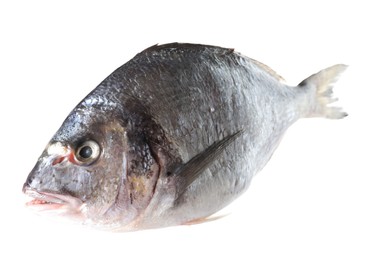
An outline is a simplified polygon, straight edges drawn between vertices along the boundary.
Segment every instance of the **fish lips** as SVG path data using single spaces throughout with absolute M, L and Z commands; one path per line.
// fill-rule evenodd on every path
M 49 210 L 64 210 L 72 212 L 76 212 L 81 210 L 83 203 L 80 199 L 73 197 L 69 195 L 64 195 L 51 192 L 38 191 L 29 187 L 25 184 L 23 188 L 23 192 L 30 198 L 30 201 L 26 202 L 26 206 L 35 209 L 42 211 Z

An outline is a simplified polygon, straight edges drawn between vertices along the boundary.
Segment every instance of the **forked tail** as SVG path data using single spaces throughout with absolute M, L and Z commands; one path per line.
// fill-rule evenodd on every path
M 341 64 L 337 64 L 312 75 L 301 82 L 297 87 L 304 88 L 308 88 L 312 92 L 311 96 L 312 100 L 310 100 L 311 106 L 311 110 L 304 116 L 309 117 L 324 117 L 332 119 L 340 119 L 348 115 L 340 107 L 330 106 L 330 104 L 337 101 L 339 99 L 332 97 L 333 91 L 333 85 L 338 79 L 340 75 L 348 66 Z

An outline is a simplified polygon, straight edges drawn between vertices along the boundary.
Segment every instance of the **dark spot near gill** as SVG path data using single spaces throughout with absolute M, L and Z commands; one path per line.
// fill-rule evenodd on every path
M 131 191 L 130 196 L 130 204 L 133 204 L 133 195 Z
M 166 173 L 168 177 L 172 175 L 173 174 L 169 171 Z

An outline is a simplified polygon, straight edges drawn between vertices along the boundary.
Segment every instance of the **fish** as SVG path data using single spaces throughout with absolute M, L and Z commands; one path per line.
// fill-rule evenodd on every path
M 74 108 L 51 139 L 24 183 L 22 191 L 31 199 L 26 206 L 42 212 L 51 212 L 100 229 L 115 231 L 131 231 L 158 228 L 203 222 L 236 199 L 248 189 L 252 179 L 267 163 L 278 146 L 286 130 L 300 118 L 321 117 L 332 119 L 341 119 L 348 115 L 341 108 L 330 105 L 338 99 L 333 97 L 333 85 L 347 66 L 342 64 L 334 65 L 310 76 L 295 86 L 287 85 L 283 78 L 267 66 L 232 49 L 200 44 L 171 43 L 151 46 L 138 54 L 107 77 Z

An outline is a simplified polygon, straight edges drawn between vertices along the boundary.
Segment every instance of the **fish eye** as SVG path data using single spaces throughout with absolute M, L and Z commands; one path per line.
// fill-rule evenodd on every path
M 79 146 L 75 153 L 75 156 L 78 162 L 82 164 L 87 165 L 92 163 L 99 157 L 100 153 L 100 148 L 97 142 L 96 142 L 92 140 L 88 140 L 90 141 L 86 141 Z

